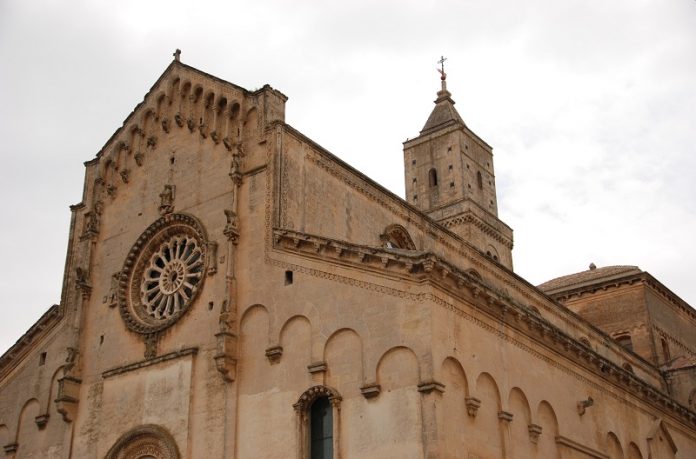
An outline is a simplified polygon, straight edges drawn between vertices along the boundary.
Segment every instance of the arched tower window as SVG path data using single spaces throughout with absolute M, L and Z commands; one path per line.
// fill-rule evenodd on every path
M 310 411 L 310 455 L 311 459 L 329 459 L 333 458 L 333 416 L 331 404 L 328 397 L 324 396 L 317 399 L 313 402 Z
M 429 170 L 429 186 L 432 187 L 436 187 L 438 184 L 437 173 L 435 169 L 436 168 L 433 168 Z

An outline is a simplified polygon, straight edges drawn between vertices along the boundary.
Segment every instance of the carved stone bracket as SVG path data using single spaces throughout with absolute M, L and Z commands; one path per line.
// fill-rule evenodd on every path
M 266 349 L 265 354 L 271 364 L 275 364 L 279 362 L 281 358 L 283 350 L 282 346 L 273 346 Z
M 323 361 L 319 361 L 321 362 L 316 362 L 311 364 L 307 366 L 309 373 L 313 374 L 326 372 L 328 368 L 327 363 Z
M 134 154 L 134 159 L 136 163 L 137 166 L 140 167 L 143 165 L 144 155 L 142 152 L 139 151 Z
M 3 446 L 3 448 L 5 452 L 5 454 L 9 455 L 15 453 L 18 449 L 19 444 L 16 442 L 8 444 L 7 444 Z
M 498 412 L 498 418 L 503 421 L 506 422 L 511 422 L 513 419 L 513 414 L 509 412 L 503 411 L 502 410 Z
M 36 416 L 35 418 L 35 422 L 39 430 L 43 430 L 45 427 L 49 419 L 50 415 L 47 413 L 45 414 Z
M 237 360 L 235 357 L 237 354 L 237 336 L 229 330 L 229 325 L 227 321 L 227 312 L 220 313 L 220 331 L 214 335 L 217 342 L 217 350 L 213 358 L 215 361 L 215 366 L 222 376 L 222 379 L 226 382 L 233 382 L 237 377 Z M 225 311 L 225 306 L 222 310 Z
M 467 408 L 467 412 L 469 416 L 475 418 L 477 414 L 477 412 L 481 405 L 481 401 L 478 399 L 474 397 L 466 397 L 465 399 L 465 403 Z
M 379 395 L 381 391 L 381 385 L 374 383 L 373 384 L 363 385 L 360 389 L 362 395 L 367 399 L 375 398 Z
M 528 429 L 530 440 L 534 444 L 538 443 L 539 438 L 542 432 L 542 426 L 533 423 L 528 425 Z
M 78 400 L 81 381 L 80 379 L 66 375 L 58 380 L 58 387 L 57 396 L 55 400 L 57 410 L 61 415 L 65 422 L 72 422 L 75 418 L 77 411 Z
M 434 392 L 440 394 L 444 393 L 445 385 L 436 381 L 432 380 L 430 381 L 426 381 L 418 384 L 418 391 L 424 394 L 429 394 Z

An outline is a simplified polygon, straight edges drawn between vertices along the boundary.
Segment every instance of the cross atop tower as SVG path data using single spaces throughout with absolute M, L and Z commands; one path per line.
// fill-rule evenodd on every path
M 446 78 L 446 74 L 444 70 L 444 62 L 448 59 L 443 56 L 442 55 L 440 59 L 438 62 L 441 66 L 441 67 L 438 71 L 441 75 L 441 80 L 445 80 Z
M 176 61 L 180 61 L 181 50 L 180 49 L 176 49 L 173 55 Z
M 440 60 L 437 62 L 441 65 L 439 69 L 437 69 L 440 74 L 441 84 L 442 88 L 441 89 L 443 92 L 446 91 L 446 78 L 447 76 L 444 70 L 444 62 L 448 59 L 443 56 L 441 56 Z

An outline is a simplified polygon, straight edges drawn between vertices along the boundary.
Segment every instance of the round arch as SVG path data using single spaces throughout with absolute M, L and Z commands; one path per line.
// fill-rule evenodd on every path
M 105 457 L 107 459 L 180 459 L 180 454 L 175 441 L 171 434 L 165 428 L 155 425 L 145 425 L 133 429 L 120 437 L 108 452 Z

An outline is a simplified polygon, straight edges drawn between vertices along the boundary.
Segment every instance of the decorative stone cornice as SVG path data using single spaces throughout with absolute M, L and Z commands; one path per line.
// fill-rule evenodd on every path
M 466 301 L 488 315 L 521 332 L 574 362 L 586 368 L 602 378 L 622 387 L 646 402 L 670 412 L 692 425 L 696 425 L 696 414 L 632 373 L 598 353 L 542 317 L 530 307 L 520 303 L 469 271 L 461 269 L 430 252 L 413 251 L 413 253 L 396 252 L 386 248 L 353 244 L 287 229 L 274 229 L 273 240 L 276 249 L 284 250 L 308 257 L 320 259 L 333 264 L 341 264 L 430 284 Z
M 504 236 L 500 231 L 488 223 L 478 217 L 472 211 L 467 211 L 456 216 L 439 222 L 442 226 L 448 229 L 461 225 L 468 224 L 472 224 L 480 230 L 486 235 L 491 237 L 502 244 L 511 251 L 513 248 L 513 240 Z
M 34 343 L 44 336 L 58 324 L 63 316 L 63 309 L 58 305 L 53 305 L 42 315 L 36 323 L 15 342 L 0 358 L 0 381 L 4 379 L 25 357 L 30 351 Z

